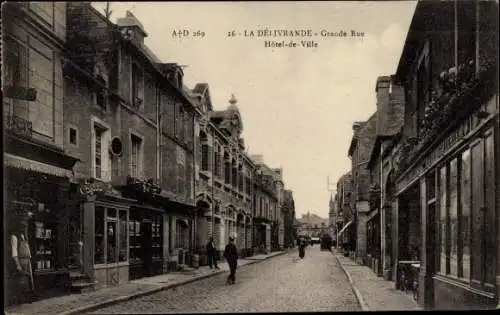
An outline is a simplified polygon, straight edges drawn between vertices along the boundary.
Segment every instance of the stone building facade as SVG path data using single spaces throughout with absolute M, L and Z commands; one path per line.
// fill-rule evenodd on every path
M 22 221 L 28 222 L 28 227 L 26 231 L 32 255 L 32 265 L 35 294 L 39 299 L 66 292 L 69 285 L 70 246 L 67 241 L 70 218 L 68 204 L 73 194 L 71 189 L 72 171 L 77 159 L 69 154 L 64 142 L 63 73 L 63 57 L 67 41 L 66 4 L 62 2 L 12 2 L 2 4 L 2 79 L 4 130 L 4 170 L 5 174 L 4 209 L 5 228 L 4 233 L 5 244 L 9 244 L 13 234 L 20 233 L 15 227 Z M 4 272 L 5 285 L 4 297 L 7 304 L 20 302 L 12 299 L 15 294 L 10 276 L 13 272 L 7 267 L 12 265 L 12 252 L 10 246 L 4 246 L 5 267 Z
M 284 218 L 284 244 L 285 248 L 294 247 L 294 242 L 296 237 L 295 222 L 296 215 L 295 212 L 295 205 L 293 197 L 293 192 L 290 190 L 284 190 L 284 201 L 282 206 Z
M 354 210 L 351 203 L 353 188 L 351 170 L 349 172 L 340 177 L 337 182 L 337 192 L 334 200 L 337 204 L 338 214 L 339 212 L 338 219 L 336 223 L 337 235 L 337 242 L 347 250 L 355 250 L 356 234 L 356 226 L 354 222 L 355 217 Z
M 88 3 L 68 3 L 68 55 L 65 60 L 64 119 L 64 142 L 68 149 L 80 161 L 75 167 L 75 189 L 80 194 L 71 201 L 72 231 L 69 238 L 74 250 L 73 256 L 77 256 L 78 243 L 82 248 L 80 263 L 72 264 L 73 287 L 82 289 L 90 285 L 105 286 L 117 286 L 132 279 L 160 274 L 189 262 L 194 230 L 194 180 L 192 175 L 194 166 L 194 106 L 183 92 L 181 68 L 174 65 L 161 63 L 143 42 L 147 34 L 139 20 L 130 12 L 117 20 L 117 24 L 112 23 Z

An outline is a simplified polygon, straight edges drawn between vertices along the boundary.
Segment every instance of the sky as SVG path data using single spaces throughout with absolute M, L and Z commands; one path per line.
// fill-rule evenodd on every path
M 335 182 L 351 168 L 347 152 L 352 136 L 352 122 L 367 120 L 376 109 L 375 83 L 378 76 L 394 74 L 396 69 L 417 1 L 372 2 L 368 1 L 290 2 L 111 2 L 111 20 L 115 22 L 129 10 L 140 20 L 148 34 L 145 43 L 162 62 L 173 62 L 184 65 L 184 83 L 191 89 L 198 83 L 208 83 L 215 111 L 225 109 L 233 93 L 243 121 L 243 137 L 249 154 L 262 154 L 265 163 L 271 167 L 282 167 L 285 186 L 293 191 L 297 218 L 309 211 L 324 218 L 328 217 L 328 204 Z M 309 29 L 319 34 L 310 38 L 300 37 L 261 37 L 244 35 L 264 29 L 281 30 Z M 294 40 L 298 47 L 265 48 L 265 40 L 277 42 Z M 332 33 L 347 32 L 347 37 L 321 37 L 322 29 Z M 303 40 L 314 40 L 319 47 L 309 48 L 300 47 Z M 174 31 L 187 30 L 190 34 L 185 37 L 174 36 Z M 104 3 L 94 2 L 93 6 L 103 13 Z M 350 31 L 363 32 L 364 36 L 352 37 Z M 229 36 L 233 30 L 236 36 Z

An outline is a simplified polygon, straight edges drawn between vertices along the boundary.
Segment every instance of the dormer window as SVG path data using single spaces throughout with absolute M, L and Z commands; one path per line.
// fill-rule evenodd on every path
M 132 76 L 131 80 L 132 80 L 131 84 L 132 88 L 131 90 L 132 96 L 131 103 L 134 108 L 142 110 L 144 106 L 143 102 L 144 100 L 144 76 L 143 69 L 136 63 L 132 63 Z
M 104 79 L 101 75 L 98 75 L 96 79 L 97 85 L 97 86 L 95 94 L 95 102 L 97 106 L 105 110 L 107 107 L 107 95 L 105 85 L 106 87 L 106 83 Z

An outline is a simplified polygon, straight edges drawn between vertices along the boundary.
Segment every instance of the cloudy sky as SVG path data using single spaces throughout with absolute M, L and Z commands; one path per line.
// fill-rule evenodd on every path
M 286 187 L 293 190 L 297 217 L 309 211 L 327 218 L 330 194 L 327 183 L 328 175 L 332 184 L 351 167 L 347 152 L 352 134 L 352 122 L 368 119 L 377 106 L 374 89 L 377 76 L 394 74 L 416 3 L 412 1 L 380 2 L 353 1 L 323 2 L 297 2 L 111 2 L 112 21 L 125 16 L 125 11 L 130 10 L 142 23 L 148 35 L 146 45 L 164 62 L 174 62 L 185 65 L 185 84 L 192 89 L 196 83 L 204 82 L 209 84 L 213 104 L 218 111 L 227 108 L 231 94 L 235 95 L 243 121 L 243 135 L 250 154 L 263 154 L 265 163 L 272 167 L 283 167 Z M 351 30 L 364 33 L 364 37 L 314 37 L 318 48 L 300 48 L 302 38 L 294 38 L 298 48 L 265 48 L 264 41 L 269 40 L 290 42 L 290 37 L 244 37 L 244 31 L 263 29 L 310 29 L 318 33 L 324 30 L 335 32 L 346 31 L 350 36 Z M 171 35 L 178 30 L 189 30 L 191 36 L 179 38 Z M 102 12 L 104 6 L 102 2 L 93 4 Z M 193 37 L 197 30 L 203 32 L 205 37 Z M 227 33 L 234 31 L 241 36 L 229 37 Z

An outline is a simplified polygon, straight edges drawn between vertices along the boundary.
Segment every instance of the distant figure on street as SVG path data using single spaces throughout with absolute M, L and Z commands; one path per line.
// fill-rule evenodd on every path
M 300 240 L 299 245 L 299 256 L 300 258 L 304 258 L 305 254 L 305 249 L 306 245 L 305 240 Z
M 219 269 L 216 258 L 216 249 L 213 237 L 210 237 L 209 241 L 206 246 L 207 255 L 210 268 L 211 269 L 212 269 L 214 265 L 215 269 Z
M 230 274 L 227 279 L 227 284 L 234 284 L 235 282 L 235 271 L 236 273 L 238 255 L 236 246 L 234 244 L 234 237 L 230 237 L 229 240 L 229 244 L 226 245 L 224 253 L 224 257 L 225 257 L 228 263 L 230 270 Z

